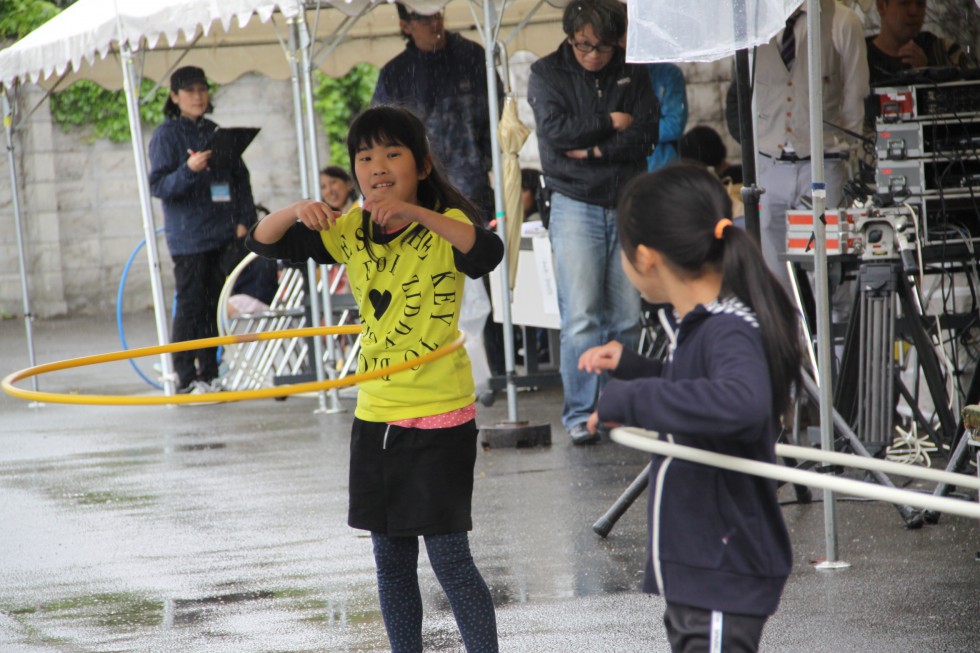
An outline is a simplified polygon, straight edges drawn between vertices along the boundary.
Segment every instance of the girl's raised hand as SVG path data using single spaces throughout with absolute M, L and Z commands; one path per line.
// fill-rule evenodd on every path
M 623 345 L 615 340 L 610 342 L 600 346 L 591 348 L 584 352 L 580 357 L 578 364 L 578 369 L 588 372 L 599 374 L 604 371 L 616 369 L 620 361 Z
M 312 230 L 321 231 L 325 231 L 334 225 L 337 219 L 342 213 L 334 210 L 326 204 L 322 202 L 311 200 L 302 200 L 294 205 L 296 219 Z
M 367 197 L 363 205 L 363 209 L 369 212 L 372 221 L 380 226 L 384 232 L 392 232 L 397 231 L 414 221 L 414 210 L 418 208 L 417 206 L 384 194 L 377 193 Z

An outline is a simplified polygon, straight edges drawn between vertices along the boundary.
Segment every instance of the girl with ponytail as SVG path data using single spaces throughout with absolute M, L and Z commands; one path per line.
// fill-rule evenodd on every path
M 648 303 L 666 305 L 660 314 L 672 342 L 666 360 L 649 360 L 615 342 L 590 349 L 579 358 L 579 369 L 610 376 L 587 427 L 594 432 L 600 423 L 633 426 L 655 431 L 675 443 L 765 462 L 775 462 L 774 446 L 781 430 L 780 417 L 790 405 L 791 390 L 800 380 L 801 349 L 797 315 L 785 290 L 770 272 L 754 239 L 731 222 L 731 201 L 719 180 L 702 166 L 680 163 L 636 177 L 625 187 L 618 206 L 617 220 L 623 270 Z M 673 651 L 714 650 L 756 651 L 766 619 L 775 612 L 791 566 L 790 542 L 776 494 L 776 481 L 654 454 L 650 472 L 649 545 L 644 591 L 662 595 L 667 605 L 664 621 Z

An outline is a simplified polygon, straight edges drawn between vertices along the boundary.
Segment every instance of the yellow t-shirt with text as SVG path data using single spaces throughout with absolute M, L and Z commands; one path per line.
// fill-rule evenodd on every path
M 362 211 L 355 206 L 329 230 L 321 232 L 321 239 L 330 256 L 346 266 L 351 292 L 360 309 L 362 333 L 357 365 L 358 373 L 379 369 L 393 363 L 412 359 L 452 342 L 457 336 L 465 275 L 456 268 L 451 243 L 418 224 L 411 225 L 386 244 L 370 243 L 374 258 L 366 251 L 362 236 Z M 432 362 L 360 384 L 355 416 L 366 421 L 383 422 L 440 414 L 461 408 L 475 401 L 474 380 L 465 348 L 461 348 Z M 470 223 L 460 210 L 450 209 L 443 214 L 453 220 Z

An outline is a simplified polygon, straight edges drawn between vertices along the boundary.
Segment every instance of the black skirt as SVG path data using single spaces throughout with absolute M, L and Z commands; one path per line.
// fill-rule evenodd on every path
M 415 536 L 465 532 L 472 529 L 471 504 L 476 453 L 477 428 L 473 420 L 458 426 L 440 429 L 416 429 L 354 419 L 352 431 L 349 485 L 349 512 L 348 523 L 351 527 L 394 536 Z

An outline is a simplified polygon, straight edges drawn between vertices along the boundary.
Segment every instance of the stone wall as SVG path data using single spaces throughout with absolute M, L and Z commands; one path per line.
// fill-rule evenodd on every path
M 118 286 L 127 260 L 144 238 L 132 145 L 93 138 L 89 130 L 78 128 L 65 132 L 52 122 L 43 93 L 31 87 L 19 100 L 21 115 L 39 106 L 14 137 L 19 193 L 32 313 L 38 317 L 115 311 Z M 256 202 L 273 209 L 302 196 L 290 83 L 249 75 L 220 88 L 213 99 L 216 109 L 212 118 L 223 126 L 262 126 L 262 130 L 245 154 Z M 21 285 L 9 180 L 0 188 L 0 315 L 23 315 Z M 123 299 L 123 310 L 140 310 L 153 306 L 145 248 L 134 261 L 128 274 Z M 172 266 L 162 233 L 157 238 L 166 298 L 172 297 Z M 159 200 L 152 200 L 156 226 L 162 226 L 163 218 Z M 144 126 L 144 154 L 155 126 Z M 321 135 L 320 157 L 328 152 Z
M 67 311 L 61 260 L 61 224 L 59 220 L 55 169 L 56 153 L 46 102 L 25 120 L 25 127 L 14 139 L 14 154 L 15 166 L 19 172 L 17 201 L 21 209 L 25 264 L 28 271 L 28 285 L 34 298 L 31 307 L 33 313 L 40 316 L 57 315 Z M 13 205 L 12 183 L 0 185 L 0 290 L 0 314 L 6 316 L 12 314 L 23 315 L 20 268 Z M 22 98 L 21 109 L 36 106 L 41 96 L 39 92 L 32 92 Z M 6 170 L 5 178 L 10 180 L 8 160 L 3 163 Z
M 733 57 L 709 63 L 693 63 L 681 64 L 687 85 L 687 97 L 689 108 L 689 117 L 685 132 L 698 125 L 705 124 L 712 127 L 722 136 L 727 148 L 727 161 L 735 163 L 740 163 L 741 148 L 729 133 L 725 119 L 725 97 L 732 80 Z

